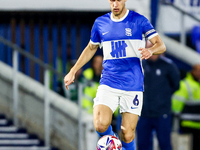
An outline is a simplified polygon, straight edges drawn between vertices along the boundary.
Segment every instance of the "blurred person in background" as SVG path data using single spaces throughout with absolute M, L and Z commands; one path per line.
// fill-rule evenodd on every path
M 54 73 L 50 71 L 49 73 L 50 77 L 50 88 L 53 89 L 53 82 L 56 82 L 56 89 L 55 91 L 59 94 L 73 101 L 77 101 L 78 95 L 77 97 L 78 92 L 77 87 L 78 89 L 77 83 L 78 83 L 77 81 L 81 81 L 82 83 L 82 68 L 76 73 L 76 82 L 72 85 L 71 86 L 70 91 L 67 91 L 63 82 L 63 78 L 61 76 L 57 76 L 57 80 L 55 81 L 53 79 Z M 58 50 L 58 55 L 56 59 L 56 69 L 59 73 L 68 72 L 73 66 L 76 62 L 78 60 L 74 59 L 71 59 L 71 45 L 69 42 L 67 45 L 66 52 L 67 62 L 64 62 L 62 56 L 63 55 L 61 49 L 61 45 L 58 45 L 57 52 Z M 49 64 L 53 67 L 53 63 L 52 63 Z M 52 60 L 51 60 L 51 62 L 54 61 Z M 52 57 L 54 56 L 50 56 Z M 54 58 L 50 58 L 52 59 Z
M 83 70 L 82 68 L 78 70 L 75 75 L 75 79 L 74 81 L 70 86 L 70 90 L 66 90 L 64 83 L 62 81 L 62 89 L 63 89 L 65 94 L 64 95 L 65 97 L 77 103 L 78 103 L 78 97 L 79 99 L 78 95 L 79 91 L 78 93 L 79 88 L 79 84 L 82 84 L 84 86 L 85 77 L 84 79 L 83 74 Z M 71 68 L 73 67 L 76 62 L 76 60 L 72 61 L 71 62 Z
M 147 18 L 133 11 L 129 10 L 125 7 L 126 0 L 108 0 L 112 11 L 96 19 L 91 32 L 91 40 L 83 51 L 75 65 L 65 77 L 64 80 L 66 88 L 69 89 L 68 87 L 74 80 L 75 73 L 93 57 L 99 47 L 103 47 L 103 52 L 104 56 L 103 63 L 103 69 L 100 82 L 94 102 L 93 109 L 93 121 L 96 131 L 100 137 L 107 135 L 115 135 L 111 125 L 113 113 L 120 105 L 120 112 L 122 115 L 121 128 L 122 150 L 136 150 L 135 137 L 135 131 L 138 121 L 138 117 L 141 113 L 143 97 L 143 75 L 141 63 L 141 60 L 150 58 L 154 54 L 162 54 L 166 49 L 165 45 L 156 31 Z M 153 46 L 149 48 L 144 47 L 143 35 L 153 43 Z
M 172 109 L 174 113 L 180 120 L 180 133 L 188 133 L 193 135 L 192 140 L 193 138 L 193 149 L 191 150 L 200 150 L 200 101 L 200 64 L 196 64 L 192 66 L 192 70 L 191 71 L 187 73 L 186 77 L 182 80 L 180 82 L 180 88 L 173 94 L 172 105 Z
M 102 65 L 103 59 L 104 58 L 100 55 L 96 55 L 92 58 L 91 63 L 91 67 L 87 69 L 83 72 L 84 81 L 85 85 L 83 92 L 82 105 L 85 110 L 89 113 L 92 114 L 93 112 L 93 99 L 95 98 L 101 75 L 103 67 Z
M 194 46 L 197 52 L 200 54 L 200 25 L 195 25 L 192 30 L 191 37 L 192 35 L 192 43 Z
M 172 150 L 170 134 L 171 134 L 171 124 L 172 120 L 171 111 L 171 97 L 174 92 L 179 89 L 179 84 L 180 78 L 179 71 L 175 64 L 169 59 L 161 55 L 152 55 L 149 59 L 142 62 L 144 71 L 144 88 L 143 107 L 141 115 L 138 122 L 137 131 L 138 150 L 152 150 L 153 146 L 153 132 L 155 131 L 158 139 L 159 145 L 161 150 Z M 147 40 L 146 46 L 147 48 L 153 45 Z
M 102 68 L 103 70 L 102 64 L 103 60 L 103 56 L 99 55 L 95 55 L 91 60 L 91 67 L 84 70 L 84 72 L 82 68 L 77 71 L 75 75 L 75 79 L 73 83 L 70 86 L 70 90 L 66 90 L 66 87 L 65 90 L 65 96 L 69 99 L 76 102 L 77 104 L 78 100 L 78 94 L 79 84 L 82 84 L 83 94 L 82 101 L 82 105 L 85 110 L 89 113 L 92 114 L 93 112 L 93 100 L 96 95 L 97 89 L 99 85 L 99 81 L 101 76 Z M 72 62 L 71 66 L 73 67 L 76 62 L 77 61 L 72 61 Z

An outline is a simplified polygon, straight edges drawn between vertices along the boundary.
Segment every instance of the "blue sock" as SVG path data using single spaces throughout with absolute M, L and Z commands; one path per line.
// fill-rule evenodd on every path
M 98 132 L 99 131 L 96 131 L 100 138 L 101 137 L 105 135 L 114 135 L 114 133 L 112 129 L 112 128 L 111 124 L 106 131 L 102 133 Z
M 126 142 L 122 141 L 122 150 L 136 150 L 135 138 L 133 141 L 129 143 L 124 143 Z

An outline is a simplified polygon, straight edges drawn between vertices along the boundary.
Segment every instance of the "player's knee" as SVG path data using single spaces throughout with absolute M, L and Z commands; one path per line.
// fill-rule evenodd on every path
M 122 131 L 121 135 L 122 133 L 122 140 L 127 143 L 131 142 L 131 140 L 132 142 L 135 137 L 135 130 L 130 130 L 122 128 L 121 131 Z
M 104 121 L 99 121 L 99 120 L 95 122 L 94 125 L 96 130 L 101 133 L 106 131 L 108 128 L 110 124 L 108 122 Z

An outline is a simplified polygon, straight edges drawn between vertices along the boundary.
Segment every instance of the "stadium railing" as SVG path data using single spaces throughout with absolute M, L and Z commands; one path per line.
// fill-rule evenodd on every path
M 183 45 L 186 45 L 186 37 L 185 22 L 185 16 L 187 16 L 191 18 L 200 23 L 200 19 L 196 17 L 190 13 L 189 13 L 175 5 L 174 5 L 170 2 L 165 1 L 167 0 L 160 0 L 160 3 L 167 5 L 175 9 L 181 13 L 181 31 L 180 29 L 181 33 L 180 40 Z
M 17 128 L 19 123 L 18 118 L 18 114 L 19 92 L 18 73 L 19 64 L 18 63 L 18 55 L 20 54 L 24 56 L 37 64 L 41 67 L 44 68 L 44 120 L 45 146 L 49 147 L 50 145 L 50 107 L 52 104 L 50 100 L 49 93 L 50 93 L 49 86 L 49 71 L 51 71 L 59 77 L 63 78 L 65 74 L 61 73 L 60 73 L 48 64 L 43 62 L 38 58 L 34 56 L 33 56 L 28 52 L 21 48 L 15 44 L 7 40 L 0 36 L 0 43 L 4 44 L 10 48 L 10 50 L 13 50 L 12 63 L 13 73 L 12 78 L 13 76 L 13 116 L 14 124 Z M 83 132 L 87 132 L 83 129 L 84 123 L 82 122 L 86 122 L 88 121 L 87 115 L 85 113 L 84 115 L 87 119 L 86 118 L 87 121 L 83 121 L 82 119 L 81 98 L 82 92 L 81 94 L 82 89 L 80 87 L 79 92 L 79 107 L 77 108 L 78 112 L 77 115 L 79 116 L 76 118 L 78 122 L 78 137 L 79 141 L 77 145 L 79 150 L 83 150 L 86 148 L 83 148 L 83 143 L 84 145 L 86 144 L 82 142 L 83 140 Z
M 0 23 L 0 36 L 16 44 L 17 46 L 22 47 L 24 51 L 29 53 L 38 58 L 44 62 L 50 64 L 54 69 L 66 74 L 69 69 L 70 69 L 72 61 L 76 60 L 78 56 L 87 44 L 89 40 L 90 36 L 90 25 L 82 24 L 78 26 L 77 23 L 70 24 L 66 23 L 54 23 L 50 24 L 46 23 L 37 23 L 33 18 L 32 22 L 34 23 L 24 22 L 27 20 L 23 20 L 22 24 L 17 17 L 10 19 L 10 22 Z M 33 63 L 30 59 L 22 57 L 19 53 L 19 69 L 20 71 L 42 83 L 43 81 L 43 68 L 39 65 Z M 0 51 L 0 60 L 12 66 L 12 52 L 11 48 L 0 44 L 0 49 L 6 49 L 6 51 Z M 51 89 L 57 92 L 58 86 L 58 80 L 60 80 L 57 74 L 50 72 L 52 75 L 51 85 Z M 62 60 L 60 66 L 58 66 L 58 60 Z

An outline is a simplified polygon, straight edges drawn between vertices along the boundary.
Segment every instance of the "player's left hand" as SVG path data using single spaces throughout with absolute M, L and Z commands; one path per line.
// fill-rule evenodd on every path
M 149 59 L 153 54 L 154 53 L 150 50 L 145 48 L 140 48 L 137 50 L 141 51 L 141 57 L 142 61 L 144 59 Z

